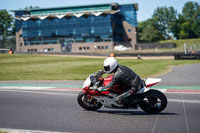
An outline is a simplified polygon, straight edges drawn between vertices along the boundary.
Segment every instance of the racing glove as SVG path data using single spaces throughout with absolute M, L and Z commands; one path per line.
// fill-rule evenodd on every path
M 107 91 L 107 89 L 105 89 L 105 88 L 101 86 L 101 88 L 100 86 L 97 90 L 100 92 Z
M 104 70 L 100 70 L 94 74 L 96 78 L 97 79 L 99 79 L 104 73 L 105 75 L 105 71 Z

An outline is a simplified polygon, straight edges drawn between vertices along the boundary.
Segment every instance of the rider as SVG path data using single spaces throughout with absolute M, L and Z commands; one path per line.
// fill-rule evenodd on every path
M 116 102 L 120 104 L 121 104 L 124 99 L 133 94 L 137 92 L 141 87 L 142 82 L 140 77 L 134 72 L 129 68 L 125 66 L 121 65 L 118 64 L 117 60 L 113 57 L 109 57 L 104 60 L 104 70 L 99 70 L 96 75 L 97 78 L 99 78 L 105 73 L 109 74 L 114 73 L 111 82 L 107 85 L 103 87 L 99 87 L 98 90 L 100 91 L 104 91 L 108 89 L 109 87 L 112 91 L 112 88 L 116 83 L 122 85 L 126 87 L 124 88 L 127 88 L 123 93 L 116 97 Z

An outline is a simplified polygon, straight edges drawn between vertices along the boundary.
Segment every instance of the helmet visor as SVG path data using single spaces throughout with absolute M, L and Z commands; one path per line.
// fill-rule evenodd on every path
M 104 70 L 107 72 L 110 71 L 110 66 L 104 66 Z

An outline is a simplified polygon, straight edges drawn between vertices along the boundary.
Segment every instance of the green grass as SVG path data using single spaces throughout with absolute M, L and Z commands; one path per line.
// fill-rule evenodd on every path
M 0 132 L 1 133 L 7 133 L 9 132 L 1 131 Z
M 82 80 L 86 78 L 90 74 L 103 68 L 103 59 L 95 58 L 80 58 L 60 56 L 52 56 L 30 55 L 14 55 L 0 54 L 0 81 L 13 80 Z M 144 60 L 122 59 L 118 59 L 118 62 L 123 65 L 128 66 L 142 77 L 149 77 L 153 75 L 162 73 L 168 70 L 169 66 L 179 65 L 186 64 L 200 63 L 200 60 Z
M 177 48 L 176 48 L 172 50 L 179 51 L 184 51 L 184 44 L 187 44 L 187 47 L 190 52 L 192 46 L 194 49 L 194 44 L 196 46 L 196 50 L 199 51 L 200 51 L 200 38 L 198 39 L 186 39 L 172 40 L 168 40 L 158 42 L 160 43 L 176 43 L 177 44 Z

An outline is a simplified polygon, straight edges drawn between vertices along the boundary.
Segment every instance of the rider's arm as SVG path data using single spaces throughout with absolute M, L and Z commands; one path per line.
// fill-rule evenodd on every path
M 116 83 L 120 81 L 120 75 L 121 73 L 120 72 L 116 72 L 113 76 L 113 77 L 110 83 L 102 88 L 105 90 L 109 89 L 108 88 L 112 89 L 112 88 Z
M 105 71 L 104 70 L 100 70 L 98 71 L 94 74 L 96 79 L 99 79 L 104 73 L 105 75 Z

